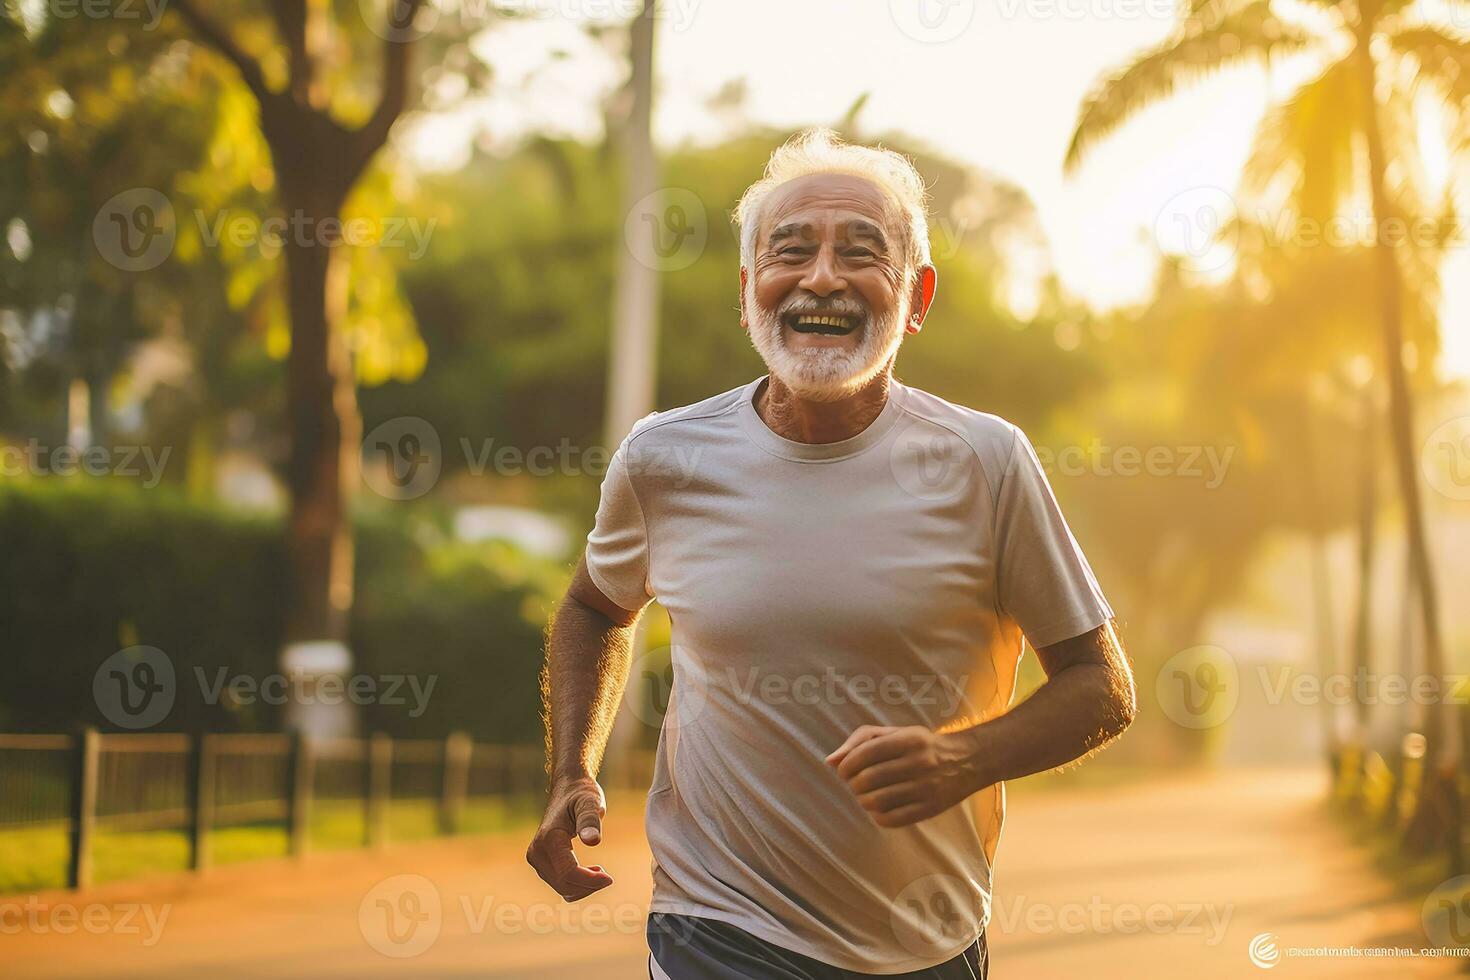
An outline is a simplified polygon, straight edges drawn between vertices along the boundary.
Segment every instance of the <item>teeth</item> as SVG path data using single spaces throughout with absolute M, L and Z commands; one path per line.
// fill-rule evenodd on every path
M 847 321 L 847 317 L 831 316 L 800 316 L 797 321 L 804 324 L 809 324 L 825 326 L 840 327 L 846 326 Z

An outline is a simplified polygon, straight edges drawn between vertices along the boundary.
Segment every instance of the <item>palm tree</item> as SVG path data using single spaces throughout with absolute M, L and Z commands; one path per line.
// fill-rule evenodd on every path
M 1435 12 L 1409 0 L 1310 0 L 1289 6 L 1279 0 L 1185 0 L 1178 28 L 1170 38 L 1098 84 L 1083 102 L 1065 164 L 1075 170 L 1088 151 L 1147 105 L 1171 96 L 1177 87 L 1223 69 L 1290 56 L 1316 59 L 1322 70 L 1267 112 L 1244 173 L 1243 191 L 1263 196 L 1284 192 L 1289 209 L 1305 219 L 1325 222 L 1366 198 L 1370 210 L 1377 296 L 1393 460 L 1405 517 L 1411 565 L 1417 585 L 1427 673 L 1446 676 L 1436 583 L 1426 537 L 1417 471 L 1411 393 L 1404 360 L 1406 283 L 1422 270 L 1423 256 L 1386 239 L 1390 222 L 1426 215 L 1413 108 L 1414 93 L 1420 88 L 1441 94 L 1461 152 L 1470 116 L 1470 40 L 1434 18 Z M 1447 704 L 1427 714 L 1424 731 L 1435 764 L 1425 766 L 1415 838 L 1439 832 L 1458 801 L 1455 777 L 1459 739 L 1453 706 Z M 1464 0 L 1449 0 L 1436 11 L 1462 12 L 1470 8 Z

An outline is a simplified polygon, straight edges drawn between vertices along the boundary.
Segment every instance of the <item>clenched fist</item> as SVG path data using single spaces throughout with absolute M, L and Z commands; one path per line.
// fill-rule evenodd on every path
M 930 818 L 956 805 L 991 782 L 978 772 L 973 732 L 965 731 L 941 734 L 920 726 L 899 727 L 861 726 L 824 760 L 843 778 L 878 825 L 887 828 L 906 826 Z

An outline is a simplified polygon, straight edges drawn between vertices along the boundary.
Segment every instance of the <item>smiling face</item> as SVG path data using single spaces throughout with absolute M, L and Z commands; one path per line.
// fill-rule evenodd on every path
M 775 189 L 763 208 L 751 268 L 744 270 L 743 318 L 755 346 L 772 373 L 803 397 L 823 401 L 839 400 L 859 390 L 890 365 L 901 341 L 909 313 L 912 276 L 906 275 L 902 224 L 883 191 L 873 183 L 857 176 L 823 173 L 795 178 Z

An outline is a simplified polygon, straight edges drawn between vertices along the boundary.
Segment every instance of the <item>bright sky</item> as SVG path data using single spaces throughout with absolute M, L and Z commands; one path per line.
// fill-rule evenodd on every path
M 1234 187 L 1270 91 L 1265 73 L 1250 70 L 1227 73 L 1145 113 L 1091 155 L 1077 174 L 1064 177 L 1061 165 L 1081 100 L 1096 79 L 1167 36 L 1174 20 L 1171 0 L 744 0 L 667 0 L 656 43 L 656 138 L 663 144 L 720 138 L 724 123 L 710 113 L 704 101 L 731 79 L 744 78 L 749 91 L 745 113 L 759 122 L 793 126 L 834 121 L 865 91 L 872 94 L 859 123 L 868 131 L 900 130 L 1023 187 L 1036 204 L 1064 285 L 1099 309 L 1143 298 L 1147 293 L 1159 248 L 1178 252 L 1205 234 L 1193 218 Z M 517 93 L 426 125 L 413 142 L 444 164 L 457 160 L 473 115 L 506 137 L 549 119 L 569 135 L 595 136 L 601 130 L 596 97 L 619 81 L 619 72 L 565 13 L 598 12 L 621 0 L 520 0 L 546 15 L 483 35 L 482 44 L 503 83 L 524 81 Z M 1444 372 L 1470 377 L 1470 257 L 1463 239 L 1445 270 Z M 547 68 L 546 51 L 559 46 L 572 55 Z M 1289 89 L 1294 78 L 1283 71 L 1273 84 Z M 1206 252 L 1195 265 L 1212 268 L 1216 257 Z

